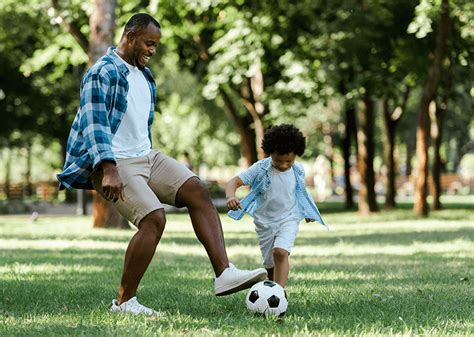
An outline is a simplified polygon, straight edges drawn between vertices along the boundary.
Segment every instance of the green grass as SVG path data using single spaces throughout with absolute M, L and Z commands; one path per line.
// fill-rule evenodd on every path
M 138 298 L 145 304 L 165 312 L 163 318 L 152 318 L 115 315 L 109 312 L 110 303 L 116 292 L 122 268 L 124 251 L 133 230 L 90 229 L 90 217 L 41 217 L 34 223 L 28 217 L 14 216 L 0 217 L 0 336 L 29 335 L 82 335 L 154 336 L 173 335 L 234 336 L 403 335 L 454 336 L 474 334 L 474 293 L 472 285 L 472 271 L 474 255 L 474 209 L 471 202 L 464 203 L 445 202 L 446 210 L 431 213 L 428 219 L 416 219 L 406 204 L 400 209 L 380 213 L 369 218 L 362 218 L 351 212 L 337 212 L 338 205 L 320 205 L 331 232 L 315 224 L 302 224 L 291 259 L 290 277 L 287 287 L 289 310 L 283 321 L 252 316 L 246 311 L 243 292 L 220 298 L 213 296 L 212 271 L 204 250 L 195 238 L 188 217 L 182 214 L 168 215 L 168 224 L 154 259 L 141 284 Z M 242 222 L 235 222 L 222 215 L 229 258 L 241 268 L 259 267 L 260 257 L 251 220 L 247 217 Z

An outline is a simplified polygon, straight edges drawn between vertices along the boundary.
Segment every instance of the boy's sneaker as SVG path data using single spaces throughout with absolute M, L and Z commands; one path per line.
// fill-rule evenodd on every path
M 215 295 L 218 296 L 228 295 L 241 290 L 249 288 L 257 282 L 265 280 L 267 277 L 267 271 L 263 268 L 252 270 L 240 270 L 235 267 L 232 263 L 229 263 L 229 267 L 225 269 L 219 277 L 215 278 L 214 282 L 215 288 Z
M 149 316 L 162 316 L 163 314 L 154 310 L 143 305 L 138 302 L 136 297 L 134 297 L 119 305 L 115 298 L 112 302 L 111 311 L 114 312 L 129 313 L 135 315 L 143 314 Z

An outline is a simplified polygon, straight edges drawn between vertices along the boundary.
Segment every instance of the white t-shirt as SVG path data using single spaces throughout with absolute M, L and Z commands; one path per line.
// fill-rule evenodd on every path
M 151 94 L 149 85 L 142 71 L 138 68 L 129 64 L 125 60 L 121 59 L 130 71 L 127 77 L 129 88 L 127 96 L 127 109 L 117 131 L 112 139 L 112 150 L 117 159 L 144 156 L 148 154 L 151 150 L 151 143 L 148 134 L 148 122 L 151 106 Z
M 256 224 L 265 225 L 276 225 L 284 222 L 293 220 L 298 221 L 298 213 L 295 194 L 296 180 L 295 174 L 293 168 L 287 170 L 282 172 L 272 167 L 272 179 L 269 187 L 261 197 L 261 202 L 254 214 L 254 220 Z

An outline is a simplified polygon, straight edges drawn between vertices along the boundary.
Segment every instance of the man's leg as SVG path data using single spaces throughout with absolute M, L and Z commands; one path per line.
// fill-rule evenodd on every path
M 198 238 L 205 248 L 212 264 L 216 277 L 214 281 L 215 295 L 220 296 L 227 295 L 250 287 L 254 284 L 265 279 L 267 275 L 265 269 L 261 268 L 253 270 L 239 270 L 229 263 L 226 251 L 221 223 L 218 213 L 211 200 L 206 186 L 196 177 L 192 177 L 185 182 L 179 189 L 176 196 L 176 205 L 187 207 L 189 211 L 194 230 Z
M 159 209 L 150 213 L 141 220 L 137 232 L 130 241 L 126 252 L 123 272 L 118 296 L 117 300 L 118 304 L 125 302 L 136 295 L 137 289 L 141 279 L 149 265 L 165 227 L 166 219 L 165 214 L 163 209 Z
M 220 276 L 223 271 L 230 265 L 226 251 L 221 222 L 217 211 L 211 200 L 207 187 L 196 177 L 192 177 L 185 182 L 179 189 L 176 196 L 176 205 L 182 205 L 188 208 L 191 219 L 196 236 L 205 248 L 210 260 L 216 276 Z

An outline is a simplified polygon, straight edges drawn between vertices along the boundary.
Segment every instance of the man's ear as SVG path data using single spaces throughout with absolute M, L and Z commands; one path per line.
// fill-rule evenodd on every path
M 136 36 L 135 32 L 133 31 L 129 31 L 128 33 L 127 31 L 126 38 L 127 36 L 127 41 L 132 42 L 135 40 Z

